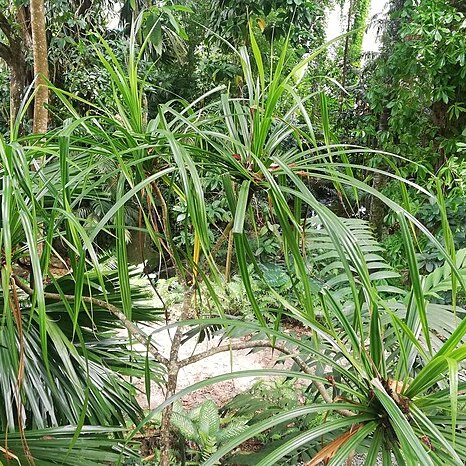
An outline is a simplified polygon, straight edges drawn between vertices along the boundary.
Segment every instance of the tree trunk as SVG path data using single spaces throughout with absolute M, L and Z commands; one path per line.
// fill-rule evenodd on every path
M 384 225 L 384 220 L 386 211 L 386 207 L 383 201 L 381 201 L 377 196 L 372 196 L 370 200 L 369 211 L 369 219 L 374 229 L 376 236 L 379 241 L 383 239 Z M 376 191 L 380 191 L 384 187 L 386 183 L 386 178 L 381 174 L 376 172 L 373 177 L 372 186 Z
M 399 39 L 400 23 L 399 17 L 396 13 L 400 11 L 407 0 L 391 0 L 388 20 L 385 31 L 382 36 L 382 41 L 383 45 L 380 57 L 386 60 L 390 55 L 393 44 Z M 379 240 L 381 240 L 383 235 L 384 220 L 386 209 L 385 204 L 378 198 L 372 195 L 369 207 L 369 219 L 374 229 Z M 391 110 L 384 106 L 379 118 L 379 124 L 378 131 L 383 133 L 389 131 L 389 121 L 391 114 Z M 374 173 L 372 187 L 379 192 L 387 182 L 387 178 L 379 173 Z M 387 166 L 377 166 L 381 170 L 387 169 Z M 379 148 L 383 149 L 384 147 L 379 142 Z M 391 79 L 389 77 L 391 86 Z
M 17 8 L 17 22 L 20 27 L 18 29 L 0 10 L 0 29 L 3 35 L 4 41 L 0 42 L 0 58 L 4 60 L 10 69 L 10 125 L 14 122 L 18 113 L 27 83 L 29 74 L 24 51 L 27 40 L 26 34 L 27 30 L 25 10 L 24 6 Z
M 182 342 L 184 332 L 183 327 L 179 326 L 176 329 L 171 348 L 169 361 L 167 366 L 168 372 L 166 388 L 166 399 L 168 399 L 176 393 L 178 379 L 180 367 L 179 364 L 179 353 Z M 160 466 L 170 466 L 171 443 L 171 422 L 173 410 L 173 406 L 169 405 L 162 411 L 160 446 Z M 182 309 L 180 314 L 179 321 L 183 321 L 187 319 L 191 311 L 191 307 L 194 290 L 185 288 L 185 292 Z
M 11 59 L 10 65 L 10 118 L 11 124 L 13 124 L 18 114 L 27 84 L 27 66 L 21 50 Z
M 49 94 L 47 85 L 47 81 L 49 76 L 48 67 L 48 59 L 46 33 L 45 12 L 43 0 L 31 0 L 30 5 L 33 51 L 35 82 L 35 86 L 36 92 L 34 104 L 34 109 L 33 132 L 37 134 L 43 134 L 47 131 L 48 119 L 48 112 L 47 107 Z

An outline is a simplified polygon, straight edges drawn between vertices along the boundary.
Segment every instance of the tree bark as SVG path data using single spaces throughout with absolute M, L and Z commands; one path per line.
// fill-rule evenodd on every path
M 177 326 L 172 343 L 168 365 L 167 366 L 168 372 L 165 398 L 168 399 L 176 393 L 179 372 L 180 368 L 179 363 L 179 352 L 182 344 L 183 332 L 183 327 Z M 160 433 L 161 433 L 160 442 L 160 466 L 170 466 L 171 438 L 171 421 L 173 410 L 173 405 L 171 404 L 163 410 L 162 415 Z M 192 300 L 194 293 L 193 288 L 186 288 L 180 318 L 181 321 L 186 320 L 190 314 Z
M 21 50 L 12 57 L 10 64 L 10 122 L 13 124 L 19 112 L 27 83 L 27 65 Z
M 10 69 L 10 125 L 14 122 L 18 113 L 27 83 L 27 65 L 24 52 L 24 39 L 18 32 L 16 28 L 11 25 L 5 15 L 0 12 L 0 27 L 6 42 L 0 42 L 0 56 L 6 63 Z M 18 23 L 23 17 L 23 7 L 19 7 L 17 17 Z M 24 29 L 21 26 L 21 31 Z
M 32 36 L 35 83 L 36 93 L 34 103 L 34 109 L 33 132 L 37 134 L 42 134 L 46 133 L 48 124 L 48 111 L 47 107 L 49 94 L 47 83 L 49 77 L 45 14 L 44 0 L 31 0 L 30 4 Z

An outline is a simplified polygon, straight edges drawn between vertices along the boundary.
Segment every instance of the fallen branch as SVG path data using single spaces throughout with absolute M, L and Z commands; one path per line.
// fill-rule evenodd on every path
M 257 341 L 248 341 L 229 344 L 212 348 L 204 352 L 193 355 L 178 362 L 179 369 L 181 368 L 195 363 L 206 358 L 221 352 L 232 351 L 256 348 L 269 348 L 280 352 L 290 357 L 300 368 L 305 374 L 313 375 L 314 373 L 300 357 L 293 351 L 281 344 L 272 344 L 272 342 L 268 340 L 259 340 Z M 325 385 L 321 382 L 314 380 L 312 382 L 326 403 L 333 403 L 333 399 L 326 390 Z M 355 415 L 354 413 L 348 410 L 335 410 L 340 414 L 347 417 Z

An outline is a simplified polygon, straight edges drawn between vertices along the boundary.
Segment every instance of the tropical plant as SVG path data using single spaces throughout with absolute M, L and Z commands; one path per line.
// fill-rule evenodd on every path
M 16 433 L 10 433 L 7 440 L 1 450 L 2 459 L 8 464 L 34 464 L 38 466 L 49 466 L 66 463 L 72 466 L 84 465 L 89 466 L 102 466 L 107 465 L 111 462 L 117 462 L 123 456 L 128 463 L 136 456 L 133 450 L 113 437 L 112 434 L 116 434 L 117 438 L 121 436 L 123 429 L 114 429 L 107 427 L 85 426 L 81 430 L 79 439 L 75 435 L 77 429 L 73 426 L 62 426 L 58 428 L 39 429 L 27 432 L 26 436 Z
M 179 114 L 171 127 L 182 128 L 181 120 L 208 144 L 208 150 L 194 149 L 193 160 L 213 171 L 216 167 L 224 173 L 224 190 L 234 217 L 233 231 L 237 264 L 258 324 L 225 319 L 202 320 L 192 325 L 221 324 L 235 335 L 235 328 L 250 332 L 250 348 L 270 347 L 294 360 L 295 370 L 246 371 L 213 378 L 174 395 L 152 412 L 151 416 L 191 390 L 231 377 L 278 374 L 312 381 L 313 395 L 323 402 L 286 411 L 257 423 L 219 449 L 204 464 L 210 466 L 246 440 L 280 423 L 287 423 L 302 415 L 333 412 L 323 423 L 298 434 L 261 460 L 258 465 L 273 465 L 303 447 L 313 450 L 312 466 L 324 460 L 336 466 L 356 451 L 366 453 L 366 464 L 373 465 L 380 454 L 384 465 L 392 464 L 392 453 L 398 464 L 462 464 L 466 457 L 465 445 L 460 434 L 463 424 L 464 383 L 457 380 L 466 355 L 463 339 L 466 332 L 466 322 L 458 317 L 463 313 L 457 306 L 441 306 L 443 315 L 457 320 L 453 328 L 441 329 L 437 319 L 438 307 L 431 302 L 419 271 L 412 234 L 414 226 L 438 248 L 446 262 L 444 273 L 451 275 L 450 286 L 455 301 L 458 285 L 465 286 L 456 260 L 441 193 L 438 198 L 447 251 L 413 215 L 352 175 L 361 166 L 349 163 L 349 156 L 367 152 L 361 148 L 325 145 L 329 138 L 328 120 L 324 111 L 320 128 L 324 145 L 319 145 L 313 125 L 290 81 L 294 72 L 304 66 L 313 56 L 298 64 L 292 72 L 283 76 L 284 51 L 271 71 L 266 72 L 252 33 L 251 44 L 258 75 L 255 79 L 246 49 L 239 51 L 249 95 L 243 100 L 221 96 L 216 115 L 202 121 L 195 113 L 189 119 Z M 345 185 L 355 192 L 364 191 L 380 199 L 395 211 L 400 226 L 410 285 L 405 293 L 382 282 L 398 276 L 376 253 L 380 250 L 367 225 L 340 219 L 313 196 L 311 179 L 330 181 L 341 194 Z M 272 211 L 281 230 L 286 270 L 294 281 L 294 303 L 270 287 L 269 291 L 280 308 L 277 312 L 266 315 L 252 289 L 249 266 L 260 272 L 248 241 L 248 222 L 252 222 L 250 204 L 256 191 L 267 191 Z M 346 283 L 345 292 L 338 294 L 330 287 L 323 287 L 316 293 L 308 279 L 311 270 L 305 245 L 307 220 L 302 213 L 314 212 L 328 239 L 326 260 L 335 259 L 326 270 L 342 270 L 340 281 Z M 307 332 L 307 337 L 290 336 L 282 330 L 281 319 L 286 314 L 301 322 Z M 305 125 L 290 125 L 290 116 L 298 110 Z M 284 152 L 281 143 L 288 137 L 294 138 L 295 144 Z M 281 116 L 279 111 L 282 102 L 292 102 L 291 110 Z M 397 174 L 383 173 L 401 183 L 401 191 L 406 192 L 405 182 Z M 419 192 L 434 199 L 428 191 L 410 183 Z M 326 244 L 321 236 L 320 249 Z M 380 170 L 363 167 L 376 173 Z
M 150 321 L 159 318 L 163 309 L 155 309 L 146 288 L 134 284 L 134 273 L 128 265 L 126 257 L 127 225 L 124 206 L 119 210 L 108 205 L 96 223 L 80 217 L 80 207 L 107 199 L 108 185 L 116 183 L 115 197 L 122 197 L 126 180 L 115 163 L 128 148 L 127 141 L 119 147 L 116 139 L 109 149 L 100 143 L 109 139 L 96 119 L 95 126 L 86 125 L 86 118 L 73 121 L 68 120 L 59 130 L 45 134 L 41 140 L 34 136 L 19 138 L 19 119 L 11 126 L 9 143 L 2 139 L 0 145 L 2 192 L 1 234 L 2 278 L 0 325 L 2 372 L 0 376 L 3 402 L 0 412 L 0 429 L 6 442 L 0 451 L 1 458 L 8 461 L 20 458 L 46 465 L 65 461 L 69 463 L 102 464 L 113 457 L 108 448 L 122 436 L 128 420 L 136 423 L 142 415 L 134 386 L 124 377 L 147 376 L 147 385 L 152 380 L 160 381 L 164 373 L 150 355 L 153 345 L 133 322 L 140 320 Z M 116 237 L 117 265 L 106 264 L 95 241 L 102 230 Z M 44 447 L 36 441 L 48 433 L 51 438 L 46 449 L 56 447 L 56 453 L 45 453 Z M 147 355 L 135 354 L 132 344 L 139 339 L 147 348 Z M 55 93 L 76 117 L 76 112 L 69 104 L 69 93 Z M 112 133 L 121 123 L 116 119 L 104 119 Z M 81 447 L 87 436 L 79 440 L 80 433 L 89 433 L 89 449 Z M 141 124 L 141 112 L 138 119 L 124 124 Z M 61 261 L 60 271 L 50 265 Z M 122 336 L 122 329 L 129 330 L 129 338 Z M 58 433 L 57 428 L 72 425 Z M 130 160 L 135 160 L 130 149 Z M 119 449 L 127 456 L 126 449 Z
M 0 429 L 4 438 L 8 439 L 1 451 L 4 459 L 26 458 L 39 464 L 55 464 L 69 450 L 69 465 L 84 461 L 88 464 L 103 464 L 109 457 L 108 450 L 122 434 L 128 418 L 137 423 L 143 411 L 135 399 L 135 388 L 122 376 L 141 377 L 146 373 L 145 367 L 155 370 L 151 378 L 159 381 L 163 375 L 151 360 L 134 353 L 128 346 L 128 338 L 121 335 L 121 330 L 130 325 L 119 310 L 124 296 L 116 270 L 98 260 L 95 250 L 89 243 L 86 253 L 78 239 L 88 237 L 78 217 L 66 216 L 70 209 L 65 188 L 68 164 L 73 165 L 72 158 L 65 158 L 63 139 L 55 147 L 49 134 L 47 147 L 30 145 L 24 140 L 8 144 L 2 140 L 0 147 L 2 162 L 2 224 L 1 247 L 3 260 L 1 302 L 0 346 L 2 399 L 0 414 Z M 156 320 L 162 311 L 154 312 L 147 289 L 133 284 L 131 291 L 133 319 Z M 44 155 L 61 158 L 62 176 L 43 167 L 36 171 L 35 159 Z M 90 194 L 86 189 L 80 190 L 87 173 L 73 174 L 76 203 Z M 89 449 L 79 447 L 86 439 L 77 441 L 81 430 L 89 435 Z M 69 252 L 62 256 L 56 251 L 57 241 L 63 241 Z M 44 435 L 51 438 L 47 450 L 39 442 Z M 66 235 L 65 217 L 72 222 Z M 59 426 L 74 426 L 57 432 Z M 56 446 L 56 454 L 46 451 Z M 43 254 L 38 255 L 38 244 Z M 128 272 L 128 277 L 134 276 L 134 272 Z
M 320 45 L 324 38 L 324 8 L 332 3 L 330 1 L 319 3 L 308 0 L 270 0 L 254 2 L 247 0 L 233 2 L 229 0 L 213 0 L 211 4 L 210 28 L 235 45 L 247 43 L 250 37 L 248 28 L 251 21 L 257 21 L 262 34 L 270 41 L 285 37 L 291 32 L 293 45 L 311 48 Z
M 248 425 L 255 424 L 282 412 L 297 408 L 313 402 L 307 392 L 307 383 L 302 384 L 294 379 L 260 380 L 253 385 L 250 390 L 239 394 L 224 406 L 224 411 L 233 416 L 241 416 L 248 419 Z M 228 463 L 253 465 L 257 463 L 268 454 L 299 433 L 325 421 L 325 416 L 319 413 L 301 417 L 287 424 L 285 430 L 280 423 L 255 437 L 253 445 L 253 451 L 249 451 L 247 444 L 228 459 Z M 300 452 L 287 459 L 289 464 L 297 464 L 311 460 L 304 447 Z
M 367 83 L 358 109 L 361 123 L 360 129 L 375 138 L 374 143 L 387 150 L 402 154 L 409 159 L 420 161 L 434 171 L 456 153 L 458 143 L 464 140 L 464 103 L 465 92 L 463 81 L 466 72 L 465 61 L 466 42 L 463 33 L 465 13 L 463 5 L 446 0 L 427 0 L 422 2 L 422 7 L 411 1 L 392 1 L 390 15 L 385 24 L 385 44 L 378 59 L 368 63 L 366 77 Z M 442 49 L 441 55 L 435 52 Z
M 222 419 L 219 414 L 218 408 L 212 400 L 206 400 L 199 406 L 189 411 L 184 410 L 181 405 L 175 404 L 171 421 L 173 425 L 186 441 L 194 443 L 199 450 L 199 460 L 205 460 L 208 458 L 224 443 L 233 438 L 246 429 L 245 420 L 240 418 Z
M 306 231 L 306 245 L 309 259 L 313 265 L 314 275 L 323 282 L 324 286 L 332 292 L 332 296 L 338 300 L 344 301 L 346 296 L 350 302 L 353 299 L 343 264 L 338 253 L 334 248 L 331 237 L 327 229 L 320 224 L 318 218 L 311 221 Z M 369 278 L 380 294 L 388 292 L 403 293 L 403 291 L 389 285 L 390 280 L 400 277 L 399 273 L 393 270 L 383 256 L 385 252 L 378 242 L 370 225 L 367 221 L 355 218 L 342 218 L 341 221 L 351 233 L 364 256 L 364 260 L 370 273 Z M 351 264 L 351 258 L 347 255 L 346 260 Z
M 380 452 L 384 466 L 390 464 L 392 452 L 399 465 L 463 464 L 466 457 L 464 437 L 464 382 L 458 380 L 465 354 L 466 321 L 457 305 L 458 287 L 464 287 L 464 255 L 455 253 L 440 190 L 436 199 L 439 203 L 446 248 L 409 212 L 353 175 L 361 166 L 348 160 L 369 151 L 361 148 L 330 144 L 330 129 L 324 93 L 316 94 L 321 104 L 321 122 L 315 126 L 294 86 L 293 77 L 324 49 L 318 50 L 286 72 L 287 42 L 280 56 L 266 69 L 251 27 L 250 42 L 254 64 L 245 47 L 238 52 L 245 77 L 245 97 L 235 98 L 222 89 L 213 89 L 207 97 L 223 92 L 206 106 L 176 102 L 161 105 L 155 118 L 147 121 L 144 103 L 145 82 L 137 77 L 144 47 L 137 47 L 137 22 L 133 26 L 127 63 L 121 63 L 104 40 L 96 51 L 111 79 L 113 107 L 107 109 L 85 101 L 91 113 L 82 118 L 72 104 L 83 100 L 67 92 L 53 89 L 72 117 L 62 128 L 38 138 L 17 139 L 17 127 L 12 127 L 12 143 L 1 143 L 2 171 L 2 328 L 8 341 L 9 371 L 12 397 L 27 387 L 23 376 L 27 358 L 25 339 L 36 333 L 35 344 L 45 371 L 37 388 L 60 394 L 61 381 L 49 374 L 80 351 L 85 395 L 73 404 L 74 445 L 87 420 L 122 425 L 123 413 L 112 414 L 104 400 L 99 407 L 91 397 L 100 395 L 99 386 L 90 378 L 93 358 L 100 364 L 114 365 L 100 348 L 93 357 L 84 337 L 94 334 L 94 320 L 108 311 L 147 350 L 145 361 L 146 389 L 150 390 L 151 358 L 167 369 L 166 400 L 136 426 L 138 431 L 150 417 L 161 411 L 161 466 L 170 462 L 172 402 L 194 389 L 237 376 L 268 375 L 307 379 L 316 404 L 287 409 L 247 427 L 203 462 L 212 465 L 246 439 L 304 415 L 318 414 L 326 421 L 297 434 L 257 463 L 271 466 L 301 448 L 311 449 L 313 465 L 324 459 L 336 466 L 355 450 L 365 452 L 367 465 L 374 465 Z M 164 356 L 150 337 L 133 322 L 139 319 L 128 267 L 127 240 L 129 228 L 147 232 L 161 258 L 175 267 L 184 289 L 182 309 L 169 357 Z M 343 220 L 317 199 L 313 190 L 315 180 L 331 183 L 342 197 L 349 187 L 357 201 L 359 192 L 366 192 L 386 203 L 398 216 L 409 277 L 409 289 L 402 294 L 374 281 L 395 277 L 385 263 L 372 255 L 379 248 L 366 224 Z M 222 188 L 232 220 L 221 235 L 224 242 L 232 231 L 236 263 L 257 323 L 225 318 L 212 284 L 222 282 L 217 263 L 218 244 L 211 246 L 202 173 L 217 173 L 222 179 Z M 269 347 L 293 361 L 294 368 L 226 373 L 175 394 L 179 369 L 217 352 Z M 249 233 L 255 221 L 252 200 L 265 192 L 281 239 L 282 271 L 292 284 L 284 290 L 268 282 L 250 246 Z M 191 323 L 199 331 L 222 326 L 226 339 L 246 334 L 250 337 L 180 359 L 184 328 Z M 419 271 L 413 237 L 414 226 L 438 248 L 446 261 L 441 275 L 424 280 Z M 113 301 L 97 252 L 96 239 L 102 231 L 115 236 L 117 288 Z M 107 191 L 109 180 L 116 186 L 114 201 L 96 223 L 88 225 L 72 210 L 96 194 Z M 203 281 L 221 317 L 185 322 L 192 313 L 194 290 Z M 185 228 L 193 234 L 182 250 L 173 242 L 167 204 L 186 204 Z M 66 244 L 70 273 L 60 281 L 48 270 L 56 236 Z M 343 288 L 313 287 L 309 276 L 317 269 L 323 274 L 343 271 L 346 284 Z M 253 291 L 251 269 L 261 279 L 275 302 L 265 309 Z M 27 439 L 22 409 L 1 425 Z M 308 213 L 313 211 L 326 236 L 312 231 L 313 241 L 319 235 L 320 252 L 309 242 Z M 282 329 L 283 317 L 290 317 L 304 326 L 304 336 L 291 335 Z M 25 256 L 30 257 L 30 287 L 14 269 Z M 139 226 L 128 225 L 124 207 L 130 202 L 139 208 Z M 69 337 L 52 318 L 51 301 L 58 302 Z M 366 166 L 365 170 L 395 178 L 404 194 L 408 182 L 397 175 Z M 452 307 L 441 306 L 438 291 L 452 289 Z M 116 167 L 101 177 L 94 174 L 103 163 Z M 448 316 L 456 325 L 440 327 L 437 315 Z M 200 430 L 212 441 L 215 422 Z M 331 245 L 338 255 L 323 256 L 321 251 Z M 28 325 L 23 325 L 21 310 L 28 309 Z M 434 199 L 429 191 L 410 183 L 419 192 Z M 46 172 L 55 158 L 60 168 Z M 47 159 L 44 167 L 37 164 L 44 155 Z M 101 459 L 85 457 L 91 465 Z M 27 294 L 21 307 L 20 290 Z M 4 448 L 1 455 L 17 454 Z M 97 405 L 98 415 L 87 409 Z M 210 419 L 216 418 L 210 405 Z M 39 256 L 38 243 L 44 245 Z
M 462 362 L 465 358 L 465 347 L 462 341 L 464 324 L 444 326 L 454 318 L 451 307 L 428 303 L 427 315 L 433 328 L 451 336 L 439 338 L 417 338 L 421 328 L 413 302 L 415 298 L 412 290 L 410 307 L 403 314 L 395 302 L 380 300 L 381 308 L 374 308 L 368 322 L 361 325 L 364 334 L 354 322 L 357 317 L 339 304 L 327 290 L 321 293 L 323 318 L 318 321 L 308 319 L 299 308 L 288 306 L 293 316 L 298 318 L 311 335 L 307 338 L 287 336 L 283 331 L 266 331 L 274 341 L 276 350 L 289 356 L 295 363 L 295 370 L 264 370 L 239 372 L 218 377 L 181 392 L 180 396 L 193 389 L 232 377 L 277 375 L 310 380 L 309 398 L 321 397 L 325 402 L 281 409 L 261 418 L 211 456 L 204 464 L 212 465 L 247 439 L 266 433 L 281 424 L 300 423 L 300 417 L 322 415 L 321 422 L 298 430 L 275 449 L 255 457 L 255 464 L 272 465 L 304 453 L 311 459 L 308 464 L 317 465 L 321 460 L 337 466 L 355 451 L 366 455 L 366 464 L 375 465 L 378 457 L 382 457 L 383 464 L 391 465 L 393 454 L 398 464 L 414 465 L 419 464 L 462 464 L 466 454 L 462 434 L 464 430 L 465 382 L 458 379 Z M 424 299 L 436 294 L 435 290 L 451 289 L 451 269 L 447 267 L 425 281 Z M 266 330 L 260 326 L 230 321 L 215 320 L 210 323 L 222 323 L 232 329 L 244 328 L 252 335 L 263 335 Z M 374 330 L 374 313 L 378 314 L 377 330 Z M 465 311 L 457 309 L 459 320 Z M 428 348 L 430 343 L 435 350 L 431 353 Z M 316 346 L 317 337 L 321 343 Z

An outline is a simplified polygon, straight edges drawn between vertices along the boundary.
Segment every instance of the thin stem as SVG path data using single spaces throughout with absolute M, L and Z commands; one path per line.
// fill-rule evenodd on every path
M 289 356 L 300 368 L 305 374 L 313 375 L 314 373 L 300 357 L 293 351 L 280 344 L 273 344 L 268 340 L 261 340 L 257 341 L 251 341 L 241 342 L 215 347 L 201 353 L 193 355 L 178 362 L 178 367 L 181 368 L 195 363 L 206 358 L 221 352 L 255 348 L 271 348 Z M 312 381 L 312 382 L 325 402 L 330 403 L 334 401 L 327 391 L 323 383 L 315 380 Z M 353 416 L 354 413 L 348 410 L 337 410 L 335 411 L 344 416 Z
M 162 355 L 153 344 L 149 342 L 149 337 L 132 322 L 128 320 L 124 313 L 117 307 L 105 301 L 95 298 L 87 296 L 82 296 L 81 298 L 83 302 L 97 306 L 107 310 L 117 318 L 137 341 L 147 347 L 150 354 L 154 357 L 156 361 L 168 367 L 170 361 Z M 57 293 L 44 292 L 45 299 L 60 301 L 63 299 L 70 302 L 74 302 L 76 299 L 74 295 L 61 295 Z M 13 275 L 13 278 L 17 286 L 30 296 L 34 296 L 34 290 L 23 282 L 18 276 Z
M 210 255 L 211 258 L 214 259 L 223 244 L 229 237 L 230 231 L 232 230 L 233 224 L 233 220 L 231 220 L 226 226 L 215 244 L 212 249 Z
M 176 393 L 177 384 L 179 371 L 181 367 L 178 359 L 183 335 L 183 327 L 179 326 L 176 329 L 171 346 L 169 362 L 167 366 L 168 372 L 166 388 L 166 400 Z M 160 466 L 170 466 L 169 457 L 171 446 L 170 430 L 173 407 L 171 404 L 162 411 L 160 446 Z M 193 287 L 185 290 L 185 294 L 181 311 L 180 320 L 185 320 L 188 316 L 191 309 L 191 304 L 194 291 Z
M 228 242 L 227 253 L 225 271 L 225 281 L 229 283 L 230 277 L 232 260 L 233 248 L 233 233 L 231 229 L 230 230 L 228 236 Z

